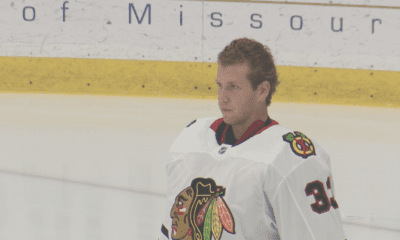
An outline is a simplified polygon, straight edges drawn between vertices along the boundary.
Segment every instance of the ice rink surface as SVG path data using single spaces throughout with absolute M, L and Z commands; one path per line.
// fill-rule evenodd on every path
M 155 239 L 161 227 L 161 220 L 170 207 L 163 204 L 166 192 L 165 161 L 166 153 L 175 138 L 184 127 L 196 118 L 213 116 L 220 117 L 217 101 L 203 100 L 121 97 L 30 94 L 10 94 L 0 93 L 0 239 Z M 270 117 L 284 126 L 304 133 L 323 147 L 331 157 L 336 199 L 339 205 L 347 238 L 356 240 L 383 239 L 391 240 L 400 239 L 400 147 L 400 109 L 392 109 L 301 104 L 272 103 L 269 112 Z

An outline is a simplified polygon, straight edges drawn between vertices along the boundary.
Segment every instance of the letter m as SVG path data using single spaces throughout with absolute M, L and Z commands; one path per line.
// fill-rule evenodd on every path
M 141 24 L 143 20 L 146 13 L 147 9 L 149 10 L 148 19 L 148 23 L 151 24 L 151 4 L 146 4 L 146 7 L 142 15 L 140 21 L 139 19 L 135 8 L 133 4 L 131 2 L 129 5 L 129 24 L 131 24 L 131 9 L 133 9 L 133 11 L 139 24 Z

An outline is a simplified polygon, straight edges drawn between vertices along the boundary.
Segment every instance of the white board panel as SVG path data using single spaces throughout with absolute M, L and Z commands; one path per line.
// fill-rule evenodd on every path
M 201 54 L 201 29 L 202 21 L 201 3 L 195 2 L 185 5 L 185 15 L 184 22 L 180 26 L 180 2 L 150 0 L 129 2 L 123 0 L 107 1 L 97 1 L 93 0 L 78 2 L 71 2 L 64 5 L 69 9 L 63 10 L 63 2 L 34 1 L 30 0 L 24 1 L 15 1 L 12 7 L 9 2 L 0 2 L 0 27 L 3 33 L 0 37 L 0 56 L 66 57 L 124 59 L 186 61 L 197 56 L 200 61 Z M 31 21 L 24 20 L 23 15 L 24 8 L 28 6 L 32 7 L 25 9 L 25 19 L 35 19 Z M 35 10 L 35 18 L 33 18 L 33 7 Z
M 179 1 L 142 0 L 129 3 L 123 0 L 105 1 L 68 2 L 63 6 L 63 2 L 54 2 L 25 0 L 11 2 L 0 2 L 0 27 L 2 31 L 0 38 L 0 56 L 65 57 L 126 59 L 170 61 L 194 61 L 215 62 L 218 54 L 233 39 L 241 37 L 253 38 L 270 47 L 278 65 L 387 70 L 400 71 L 400 47 L 397 43 L 400 36 L 400 20 L 399 9 L 310 5 L 304 5 L 239 2 Z M 392 1 L 370 1 L 358 0 L 351 4 L 383 4 L 382 6 L 400 5 Z M 351 1 L 337 1 L 337 3 L 347 4 Z
M 205 43 L 204 53 L 205 59 L 211 58 L 211 61 L 216 61 L 218 54 L 231 40 L 242 37 L 249 37 L 268 45 L 271 50 L 277 65 L 307 66 L 341 68 L 396 70 L 400 70 L 400 47 L 397 43 L 400 36 L 400 19 L 399 10 L 362 8 L 325 7 L 297 5 L 281 5 L 254 3 L 233 3 L 229 6 L 221 2 L 206 2 L 205 7 L 205 13 L 207 17 L 217 19 L 212 21 L 213 27 L 209 20 L 205 20 Z

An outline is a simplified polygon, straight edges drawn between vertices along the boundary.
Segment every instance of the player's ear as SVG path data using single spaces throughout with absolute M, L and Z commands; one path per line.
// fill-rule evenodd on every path
M 265 81 L 261 83 L 258 87 L 258 91 L 259 101 L 260 101 L 264 102 L 270 91 L 270 85 L 268 81 Z

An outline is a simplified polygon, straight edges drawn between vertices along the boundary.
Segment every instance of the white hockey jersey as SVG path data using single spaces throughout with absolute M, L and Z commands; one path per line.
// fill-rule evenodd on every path
M 158 240 L 172 239 L 209 240 L 267 240 L 271 239 L 292 240 L 296 239 L 333 240 L 345 240 L 339 208 L 334 196 L 334 190 L 329 157 L 322 148 L 303 134 L 281 126 L 275 121 L 269 118 L 266 122 L 256 121 L 247 130 L 239 140 L 234 139 L 232 127 L 223 122 L 223 118 L 202 118 L 194 121 L 182 131 L 171 147 L 167 159 L 166 171 L 167 175 L 167 208 Z

